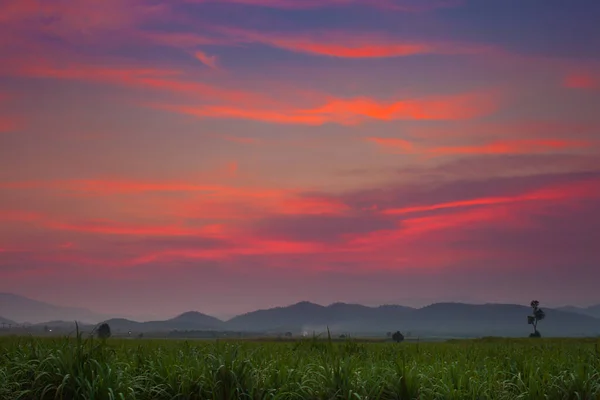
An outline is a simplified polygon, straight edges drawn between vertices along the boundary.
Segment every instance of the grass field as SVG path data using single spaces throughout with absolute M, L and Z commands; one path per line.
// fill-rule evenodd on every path
M 352 341 L 333 343 L 323 340 L 309 340 L 294 342 L 235 342 L 109 339 L 105 344 L 96 339 L 75 339 L 0 337 L 0 399 L 335 399 L 600 399 L 600 341 L 596 339 L 530 339 L 518 340 L 500 339 L 457 341 L 442 343 L 360 343 Z

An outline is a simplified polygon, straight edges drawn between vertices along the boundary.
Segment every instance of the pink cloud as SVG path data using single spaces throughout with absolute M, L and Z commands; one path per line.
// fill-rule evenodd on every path
M 438 155 L 475 154 L 524 154 L 541 153 L 571 149 L 583 149 L 592 147 L 592 142 L 578 140 L 556 139 L 516 139 L 514 140 L 502 140 L 483 145 L 452 147 L 439 147 L 426 150 L 431 154 Z
M 420 54 L 482 54 L 496 51 L 489 46 L 485 46 L 469 44 L 448 42 L 410 41 L 402 40 L 371 33 L 360 34 L 341 31 L 328 31 L 319 33 L 303 34 L 269 33 L 264 33 L 236 28 L 218 27 L 216 31 L 228 37 L 235 42 L 259 43 L 291 51 L 316 55 L 346 58 L 379 58 L 408 56 Z
M 396 101 L 383 101 L 366 97 L 345 99 L 331 97 L 326 99 L 324 104 L 318 105 L 313 108 L 258 108 L 250 106 L 242 108 L 233 106 L 188 106 L 156 105 L 155 107 L 185 114 L 193 115 L 202 118 L 227 118 L 244 119 L 283 124 L 320 125 L 327 123 L 334 123 L 344 125 L 355 125 L 371 120 L 393 121 L 398 120 L 466 120 L 475 118 L 493 113 L 498 106 L 498 98 L 493 94 L 467 93 L 463 94 Z
M 596 179 L 592 179 L 583 181 L 539 189 L 514 196 L 494 197 L 480 198 L 450 202 L 427 205 L 423 205 L 384 210 L 381 213 L 388 215 L 400 215 L 439 210 L 463 208 L 468 208 L 480 206 L 488 206 L 512 203 L 531 202 L 539 202 L 551 200 L 559 200 L 583 198 L 594 198 L 600 196 L 600 181 Z
M 600 74 L 595 75 L 587 72 L 576 72 L 566 75 L 563 81 L 563 86 L 570 89 L 596 89 L 600 88 Z
M 372 137 L 366 139 L 375 143 L 383 149 L 387 151 L 437 156 L 458 155 L 493 155 L 516 154 L 536 154 L 578 149 L 590 149 L 595 147 L 594 142 L 583 140 L 553 139 L 527 139 L 499 140 L 480 145 L 436 147 L 428 147 L 424 145 L 418 147 L 414 146 L 412 142 L 402 139 L 396 138 L 382 138 Z
M 256 6 L 272 8 L 289 9 L 293 10 L 331 7 L 352 6 L 366 6 L 404 12 L 418 12 L 429 11 L 441 8 L 457 7 L 463 4 L 464 0 L 422 0 L 418 1 L 394 0 L 372 0 L 366 3 L 362 0 L 185 0 L 186 2 L 199 4 L 206 3 L 225 3 Z
M 210 56 L 204 52 L 199 50 L 195 52 L 195 57 L 201 62 L 212 69 L 218 69 L 217 66 L 217 56 Z
M 384 138 L 370 137 L 365 140 L 375 143 L 383 148 L 391 150 L 393 152 L 408 153 L 412 153 L 416 150 L 412 142 L 403 139 L 395 138 Z

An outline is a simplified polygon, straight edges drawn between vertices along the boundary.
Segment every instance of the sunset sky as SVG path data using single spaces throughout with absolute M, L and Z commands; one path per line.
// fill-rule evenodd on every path
M 548 305 L 600 303 L 600 5 L 599 0 L 171 0 L 0 0 L 0 290 L 62 305 L 86 307 L 99 312 L 148 318 L 168 317 L 192 309 L 220 316 L 308 300 L 322 304 L 344 301 L 374 305 L 389 303 L 420 306 L 439 301 L 528 303 L 533 297 Z

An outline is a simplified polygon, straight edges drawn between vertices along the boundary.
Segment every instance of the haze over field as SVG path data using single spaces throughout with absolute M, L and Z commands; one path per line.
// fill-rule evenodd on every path
M 179 0 L 164 2 L 137 0 L 9 0 L 0 2 L 0 290 L 100 314 L 166 319 L 190 309 L 221 317 L 307 300 L 322 304 L 341 302 L 375 305 L 390 303 L 419 307 L 438 302 L 511 303 L 526 305 L 534 298 L 551 307 L 598 305 L 600 205 L 600 3 L 596 0 L 479 1 L 475 0 Z M 587 318 L 592 310 L 570 309 L 568 314 Z

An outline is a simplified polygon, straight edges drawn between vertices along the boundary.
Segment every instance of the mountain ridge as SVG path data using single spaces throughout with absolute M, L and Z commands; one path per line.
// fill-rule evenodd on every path
M 29 323 L 34 324 L 54 320 L 60 320 L 65 319 L 82 321 L 87 323 L 98 322 L 106 318 L 107 316 L 94 312 L 85 308 L 61 306 L 10 293 L 0 293 L 0 313 L 3 317 L 14 321 L 18 323 Z
M 378 333 L 400 330 L 425 335 L 445 334 L 450 335 L 479 335 L 522 336 L 528 333 L 529 328 L 526 324 L 526 317 L 531 311 L 530 307 L 516 304 L 487 303 L 481 304 L 471 304 L 455 302 L 441 302 L 418 308 L 389 304 L 375 306 L 338 302 L 326 306 L 306 301 L 302 301 L 289 305 L 262 309 L 238 315 L 225 321 L 197 311 L 187 311 L 169 319 L 141 322 L 125 318 L 112 318 L 104 319 L 115 332 L 159 332 L 200 330 L 205 331 L 287 332 L 304 333 L 329 329 L 334 332 L 353 333 Z M 540 323 L 540 331 L 551 336 L 581 336 L 600 335 L 600 318 L 559 308 L 544 308 L 548 318 Z

